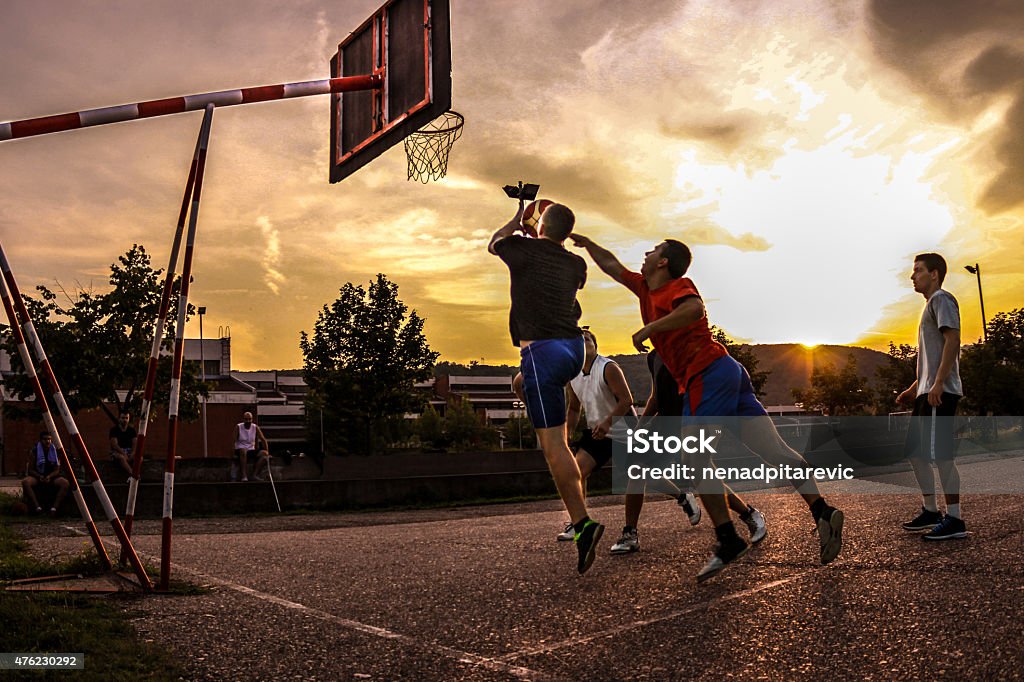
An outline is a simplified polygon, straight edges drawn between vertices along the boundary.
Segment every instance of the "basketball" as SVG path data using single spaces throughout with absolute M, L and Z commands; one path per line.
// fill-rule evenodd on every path
M 21 501 L 17 501 L 11 505 L 10 510 L 12 515 L 17 516 L 23 516 L 27 515 L 28 511 L 28 507 L 25 503 Z
M 540 220 L 542 214 L 548 207 L 554 204 L 554 202 L 546 199 L 541 199 L 530 202 L 525 208 L 522 217 L 522 224 L 532 232 L 535 232 Z

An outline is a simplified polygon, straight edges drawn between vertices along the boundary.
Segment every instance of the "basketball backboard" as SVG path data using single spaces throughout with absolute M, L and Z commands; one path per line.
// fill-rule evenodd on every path
M 331 77 L 379 74 L 383 79 L 383 87 L 378 89 L 332 94 L 330 183 L 340 181 L 412 133 L 451 108 L 451 60 L 450 9 L 448 0 L 389 0 L 339 45 L 337 54 L 331 59 Z

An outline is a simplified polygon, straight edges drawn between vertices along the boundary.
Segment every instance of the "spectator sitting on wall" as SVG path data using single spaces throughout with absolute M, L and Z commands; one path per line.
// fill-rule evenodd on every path
M 63 474 L 57 452 L 51 435 L 45 431 L 40 433 L 38 442 L 30 449 L 29 456 L 27 475 L 22 481 L 22 486 L 26 502 L 36 514 L 42 514 L 43 510 L 36 495 L 36 490 L 42 486 L 56 490 L 54 500 L 49 512 L 50 516 L 56 516 L 58 510 L 69 489 L 69 481 Z
M 236 429 L 234 449 L 242 481 L 248 481 L 248 469 L 247 465 L 249 452 L 257 452 L 257 459 L 253 472 L 253 477 L 263 481 L 261 475 L 269 466 L 269 446 L 259 426 L 253 423 L 253 416 L 251 412 L 244 412 L 242 422 L 236 425 Z M 232 480 L 235 480 L 235 471 L 233 466 Z
M 126 412 L 120 414 L 117 424 L 109 430 L 110 456 L 130 477 L 132 474 L 132 454 L 136 448 L 137 432 L 130 424 L 130 413 Z

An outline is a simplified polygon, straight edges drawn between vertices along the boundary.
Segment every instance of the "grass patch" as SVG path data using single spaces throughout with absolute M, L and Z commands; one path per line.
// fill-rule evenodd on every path
M 125 597 L 121 595 L 99 596 L 62 593 L 34 593 L 0 591 L 0 651 L 32 653 L 85 653 L 85 670 L 72 672 L 76 679 L 87 680 L 182 680 L 185 674 L 167 650 L 138 640 L 128 623 L 128 617 L 123 608 Z M 5 522 L 0 521 L 0 581 L 59 574 L 96 574 L 103 570 L 93 548 L 59 562 L 44 562 L 27 555 L 27 544 L 15 534 Z M 67 679 L 68 671 L 32 672 L 31 679 L 50 680 Z M 172 592 L 189 594 L 199 589 L 184 583 L 172 584 Z
M 184 672 L 164 649 L 137 640 L 116 600 L 92 596 L 61 593 L 0 593 L 0 621 L 5 625 L 0 631 L 0 649 L 6 652 L 47 653 L 85 653 L 85 669 L 71 673 L 77 680 L 127 680 L 131 679 L 168 680 L 184 679 Z M 67 679 L 69 671 L 47 671 L 25 676 L 33 679 L 50 680 Z

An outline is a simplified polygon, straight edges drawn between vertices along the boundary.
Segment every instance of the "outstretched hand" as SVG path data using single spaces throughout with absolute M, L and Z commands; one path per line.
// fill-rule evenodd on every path
M 649 349 L 645 343 L 646 340 L 650 338 L 652 332 L 649 328 L 648 324 L 633 334 L 632 339 L 633 346 L 638 352 L 645 353 L 649 352 Z
M 585 248 L 589 245 L 593 243 L 591 239 L 583 235 L 574 233 L 570 233 L 569 238 L 573 243 L 575 247 Z

